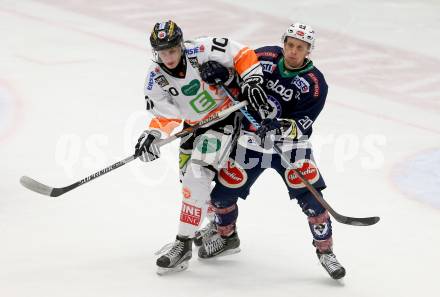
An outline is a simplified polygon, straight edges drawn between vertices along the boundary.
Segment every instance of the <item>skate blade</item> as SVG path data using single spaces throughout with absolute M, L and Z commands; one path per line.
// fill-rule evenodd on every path
M 234 254 L 241 252 L 241 249 L 238 247 L 234 249 L 230 249 L 215 256 L 207 258 L 204 258 L 198 257 L 198 259 L 204 261 L 218 258 Z
M 164 275 L 172 273 L 179 272 L 185 270 L 189 267 L 189 265 L 188 261 L 184 261 L 176 266 L 176 267 L 169 268 L 159 267 L 158 268 L 156 273 L 161 276 Z

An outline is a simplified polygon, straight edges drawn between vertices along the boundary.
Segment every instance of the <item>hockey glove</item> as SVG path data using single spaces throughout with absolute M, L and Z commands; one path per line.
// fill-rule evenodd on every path
M 152 161 L 160 157 L 160 149 L 156 142 L 160 139 L 161 135 L 160 131 L 154 130 L 145 130 L 139 138 L 137 143 L 135 147 L 135 155 L 139 157 L 140 160 L 146 162 Z
M 210 85 L 225 84 L 230 78 L 230 73 L 228 69 L 226 67 L 219 63 L 215 61 L 207 61 L 200 66 L 200 75 L 203 81 L 204 81 Z
M 267 149 L 271 148 L 273 146 L 273 142 L 281 138 L 296 139 L 297 137 L 297 129 L 296 122 L 291 119 L 266 119 L 263 120 L 259 129 L 255 133 L 258 139 L 259 145 Z
M 249 102 L 252 109 L 259 113 L 262 119 L 264 119 L 271 113 L 272 109 L 268 102 L 267 95 L 263 88 L 263 77 L 260 75 L 252 75 L 244 81 L 241 86 L 241 90 L 245 98 L 247 98 Z

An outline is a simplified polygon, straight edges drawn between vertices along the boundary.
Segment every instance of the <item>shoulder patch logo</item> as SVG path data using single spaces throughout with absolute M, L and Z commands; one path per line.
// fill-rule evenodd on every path
M 308 93 L 310 89 L 310 85 L 308 81 L 302 77 L 298 76 L 295 76 L 294 80 L 293 78 L 293 83 L 301 92 L 302 93 Z

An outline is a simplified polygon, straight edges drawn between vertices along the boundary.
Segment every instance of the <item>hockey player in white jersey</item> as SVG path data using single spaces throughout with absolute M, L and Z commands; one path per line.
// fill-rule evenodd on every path
M 154 59 L 149 68 L 144 89 L 147 109 L 155 115 L 149 126 L 141 135 L 136 146 L 135 153 L 143 161 L 148 162 L 157 159 L 160 155 L 159 147 L 155 144 L 157 140 L 168 135 L 183 122 L 187 125 L 193 125 L 232 105 L 227 96 L 216 87 L 208 84 L 200 78 L 199 66 L 208 61 L 216 61 L 237 74 L 242 80 L 243 97 L 248 100 L 250 107 L 264 116 L 270 108 L 261 85 L 262 79 L 262 68 L 253 50 L 227 38 L 215 38 L 209 37 L 183 42 L 183 32 L 172 20 L 155 24 L 150 38 Z M 195 234 L 207 213 L 210 200 L 211 183 L 217 170 L 223 166 L 228 158 L 237 126 L 236 121 L 237 114 L 233 114 L 226 119 L 215 123 L 207 128 L 196 131 L 195 135 L 181 140 L 180 159 L 182 190 L 182 203 L 178 233 L 175 241 L 166 253 L 157 259 L 158 273 L 162 274 L 172 271 L 180 271 L 188 268 L 188 261 L 192 256 L 192 242 Z

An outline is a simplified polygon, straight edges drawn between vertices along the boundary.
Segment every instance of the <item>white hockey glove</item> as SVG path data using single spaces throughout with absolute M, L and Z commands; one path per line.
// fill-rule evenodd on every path
M 139 138 L 137 143 L 135 147 L 135 155 L 138 156 L 141 161 L 146 162 L 152 161 L 160 157 L 160 149 L 156 142 L 160 139 L 161 135 L 160 131 L 154 130 L 145 130 Z
M 252 109 L 259 113 L 262 119 L 264 119 L 271 113 L 272 109 L 268 102 L 267 95 L 263 88 L 263 77 L 260 75 L 251 75 L 242 83 L 241 88 L 242 93 L 249 102 Z
M 259 129 L 255 133 L 258 139 L 259 145 L 267 149 L 271 148 L 273 146 L 273 142 L 278 140 L 282 138 L 296 139 L 298 131 L 297 130 L 296 122 L 291 119 L 267 119 L 263 120 Z

